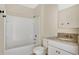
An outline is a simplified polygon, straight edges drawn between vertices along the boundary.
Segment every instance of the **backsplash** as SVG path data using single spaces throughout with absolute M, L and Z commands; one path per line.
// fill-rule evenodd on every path
M 58 33 L 58 36 L 56 37 L 60 38 L 64 38 L 69 40 L 73 42 L 76 42 L 77 44 L 78 40 L 78 34 L 70 33 Z

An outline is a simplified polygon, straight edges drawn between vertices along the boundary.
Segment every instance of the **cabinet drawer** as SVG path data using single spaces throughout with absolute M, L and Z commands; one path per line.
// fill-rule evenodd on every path
M 72 54 L 60 49 L 50 46 L 48 46 L 48 55 L 72 55 Z

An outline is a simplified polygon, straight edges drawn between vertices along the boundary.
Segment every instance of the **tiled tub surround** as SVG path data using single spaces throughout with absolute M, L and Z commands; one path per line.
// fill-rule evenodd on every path
M 57 37 L 62 40 L 70 41 L 73 42 L 78 43 L 78 34 L 70 33 L 58 33 L 58 36 Z

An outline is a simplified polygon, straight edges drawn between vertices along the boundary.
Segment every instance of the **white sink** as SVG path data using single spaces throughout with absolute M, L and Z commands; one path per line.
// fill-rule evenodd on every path
M 71 41 L 72 43 L 72 39 L 64 38 L 57 38 L 60 40 Z

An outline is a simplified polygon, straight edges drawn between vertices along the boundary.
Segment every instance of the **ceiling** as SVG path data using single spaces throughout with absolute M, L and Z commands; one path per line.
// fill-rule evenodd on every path
M 76 4 L 58 4 L 58 9 L 61 10 L 74 6 Z
M 68 8 L 76 4 L 58 4 L 58 9 L 61 10 Z M 34 8 L 38 6 L 38 4 L 21 4 L 21 6 L 29 7 L 30 8 Z
M 20 4 L 23 6 L 31 8 L 34 8 L 38 6 L 38 4 Z

